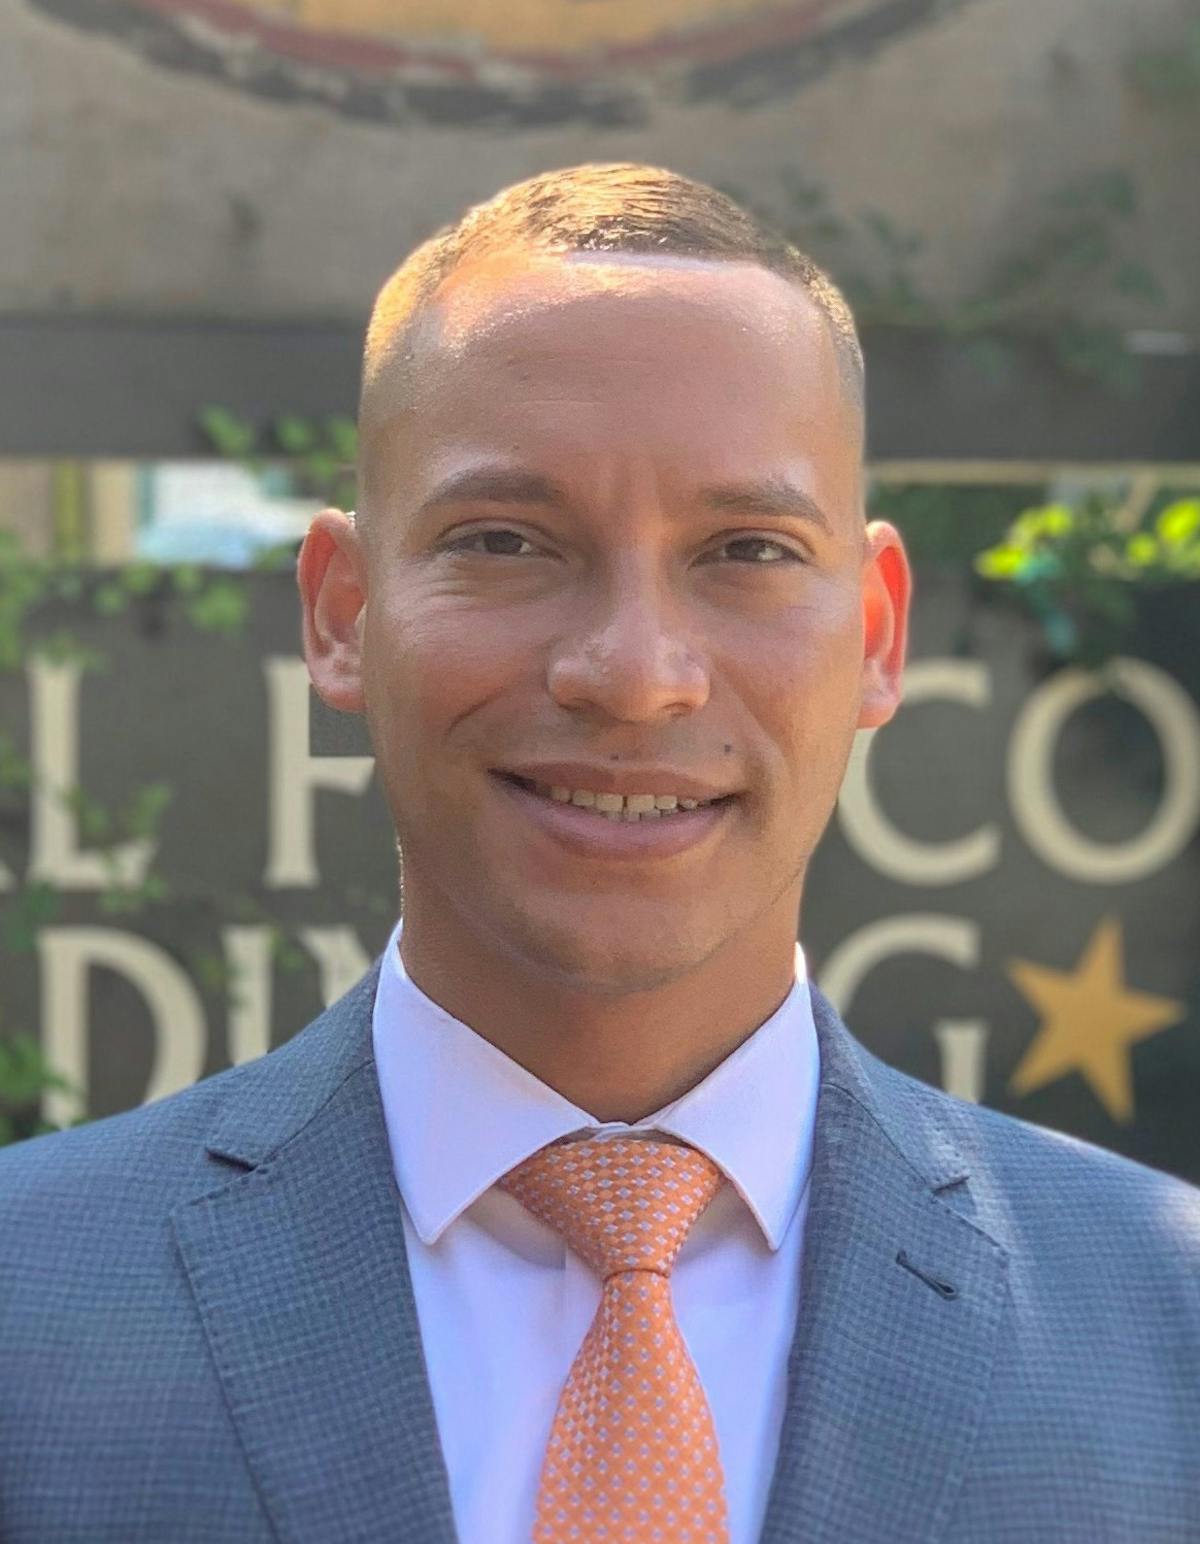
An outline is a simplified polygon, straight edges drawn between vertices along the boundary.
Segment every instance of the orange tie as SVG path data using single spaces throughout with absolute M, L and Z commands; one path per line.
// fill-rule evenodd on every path
M 532 1213 L 553 1227 L 604 1282 L 599 1308 L 568 1374 L 551 1430 L 539 1486 L 533 1544 L 728 1544 L 728 1520 L 717 1438 L 707 1400 L 677 1324 L 668 1277 L 689 1230 L 724 1181 L 720 1170 L 698 1150 L 661 1140 L 632 1138 L 588 1139 L 545 1146 L 498 1181 Z

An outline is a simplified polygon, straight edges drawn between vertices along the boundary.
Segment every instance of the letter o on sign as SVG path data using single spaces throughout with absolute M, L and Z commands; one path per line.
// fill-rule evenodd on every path
M 1068 877 L 1091 883 L 1117 884 L 1135 881 L 1166 867 L 1188 845 L 1200 820 L 1200 716 L 1189 694 L 1165 672 L 1143 661 L 1121 657 L 1102 675 L 1074 668 L 1061 671 L 1031 696 L 1016 722 L 1010 742 L 1007 767 L 1009 798 L 1014 818 L 1026 843 L 1049 865 Z M 1154 728 L 1163 755 L 1165 774 L 1164 795 L 1151 821 L 1137 837 L 1118 843 L 1100 843 L 1083 836 L 1068 820 L 1058 800 L 1053 777 L 1054 752 L 1064 723 L 1083 704 L 1106 693 L 1111 687 L 1132 702 Z

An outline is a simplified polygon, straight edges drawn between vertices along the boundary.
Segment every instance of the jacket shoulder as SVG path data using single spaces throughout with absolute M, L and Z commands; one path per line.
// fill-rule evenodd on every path
M 884 1080 L 890 1087 L 884 1103 L 899 1124 L 931 1124 L 942 1133 L 961 1160 L 977 1221 L 1009 1247 L 1035 1246 L 1044 1257 L 1085 1262 L 1099 1254 L 1162 1264 L 1175 1261 L 1189 1272 L 1200 1311 L 1200 1188 L 1185 1180 L 1085 1140 L 946 1093 L 873 1058 L 873 1081 Z M 954 1194 L 953 1186 L 945 1192 L 948 1202 Z
M 153 1183 L 161 1194 L 170 1192 L 172 1178 L 184 1185 L 199 1170 L 205 1136 L 224 1098 L 248 1078 L 254 1062 L 221 1071 L 163 1099 L 78 1126 L 37 1136 L 0 1148 L 0 1237 L 11 1231 L 21 1215 L 61 1200 L 93 1201 L 104 1192 L 146 1195 L 139 1182 Z
M 159 1216 L 183 1196 L 194 1196 L 200 1183 L 212 1188 L 222 1182 L 206 1145 L 228 1127 L 260 1137 L 265 1155 L 299 1129 L 349 1074 L 371 1057 L 369 1021 L 377 974 L 374 969 L 336 1003 L 283 1044 L 260 1057 L 219 1072 L 152 1103 L 68 1129 L 38 1136 L 0 1149 L 0 1254 L 22 1220 L 32 1230 L 48 1227 L 66 1210 L 83 1209 L 93 1225 L 98 1214 L 131 1218 Z

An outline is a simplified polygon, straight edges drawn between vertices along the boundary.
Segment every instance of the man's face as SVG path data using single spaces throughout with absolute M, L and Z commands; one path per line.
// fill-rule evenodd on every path
M 503 951 L 584 990 L 641 991 L 682 974 L 773 914 L 794 929 L 804 868 L 831 813 L 856 726 L 891 714 L 897 667 L 865 659 L 888 612 L 904 612 L 903 557 L 891 528 L 864 529 L 860 499 L 860 429 L 823 316 L 793 284 L 754 265 L 593 257 L 485 264 L 454 274 L 420 328 L 409 386 L 380 381 L 364 438 L 361 685 L 378 767 L 404 852 L 406 904 L 451 937 L 485 936 Z M 590 796 L 645 794 L 677 807 L 646 819 L 609 818 Z

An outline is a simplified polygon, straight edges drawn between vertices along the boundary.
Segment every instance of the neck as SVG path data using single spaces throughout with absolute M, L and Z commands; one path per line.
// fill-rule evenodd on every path
M 507 949 L 477 929 L 453 924 L 441 908 L 428 908 L 410 889 L 407 876 L 401 952 L 407 974 L 430 999 L 597 1121 L 633 1122 L 664 1107 L 698 1084 L 778 1009 L 795 981 L 796 895 L 785 897 L 783 904 L 704 958 L 650 988 L 622 993 L 589 989 L 586 982 L 562 979 L 536 960 Z

